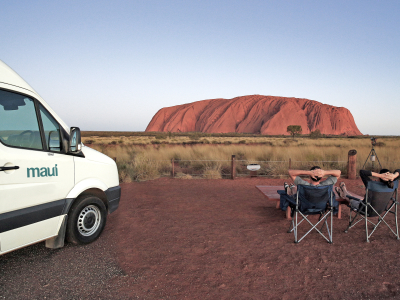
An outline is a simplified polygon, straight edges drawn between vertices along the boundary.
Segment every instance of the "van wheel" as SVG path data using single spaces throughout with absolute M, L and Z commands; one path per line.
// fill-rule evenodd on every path
M 77 199 L 71 208 L 68 217 L 67 231 L 66 233 L 67 241 L 76 244 L 87 244 L 96 240 L 100 235 L 105 227 L 106 221 L 107 211 L 103 201 L 94 196 L 88 195 Z

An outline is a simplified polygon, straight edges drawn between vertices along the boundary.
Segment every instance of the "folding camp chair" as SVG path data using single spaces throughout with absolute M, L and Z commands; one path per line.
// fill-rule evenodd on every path
M 294 231 L 295 243 L 298 243 L 314 229 L 326 239 L 330 243 L 332 243 L 333 215 L 333 185 L 321 186 L 317 186 L 297 185 L 296 205 L 290 204 L 292 211 L 292 217 L 291 226 L 288 232 Z M 298 240 L 298 227 L 305 219 L 313 227 Z M 314 224 L 308 219 L 308 215 L 320 215 L 318 222 Z M 326 226 L 328 238 L 321 232 L 325 223 Z M 316 227 L 323 222 L 321 230 Z M 303 218 L 298 223 L 298 215 L 299 215 Z M 330 215 L 330 226 L 328 226 L 328 218 Z
M 350 208 L 349 224 L 345 232 L 347 233 L 350 228 L 351 228 L 364 219 L 365 220 L 366 238 L 368 243 L 371 236 L 382 222 L 386 225 L 397 238 L 399 240 L 398 224 L 397 217 L 397 207 L 398 203 L 397 198 L 398 181 L 394 181 L 394 185 L 393 188 L 389 188 L 385 183 L 374 181 L 369 181 L 367 186 L 365 200 L 361 201 L 355 197 L 347 196 L 349 198 L 355 200 L 359 200 L 360 204 L 358 208 Z M 384 219 L 389 212 L 395 215 L 395 232 Z M 368 233 L 368 223 L 374 224 L 374 227 L 370 233 Z M 369 219 L 374 217 L 378 217 L 378 221 L 376 224 Z M 361 217 L 356 221 L 356 220 L 359 215 Z M 354 217 L 351 215 L 354 211 Z M 392 211 L 393 207 L 395 211 Z

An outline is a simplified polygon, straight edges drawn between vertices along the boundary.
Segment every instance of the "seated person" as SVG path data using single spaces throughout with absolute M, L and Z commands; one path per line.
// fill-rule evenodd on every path
M 365 188 L 367 188 L 368 182 L 373 180 L 369 177 L 374 177 L 379 178 L 380 182 L 385 182 L 389 188 L 393 188 L 393 181 L 399 180 L 400 175 L 400 169 L 396 169 L 393 174 L 387 169 L 381 169 L 379 173 L 374 172 L 366 170 L 360 170 L 360 176 L 364 184 Z M 359 209 L 360 202 L 365 200 L 365 195 L 363 200 L 356 200 L 347 198 L 348 192 L 345 183 L 341 181 L 340 187 L 336 187 L 336 191 L 341 198 L 347 200 L 349 203 L 351 208 L 355 209 Z
M 288 170 L 289 175 L 294 182 L 294 186 L 293 184 L 289 186 L 286 182 L 285 185 L 285 190 L 288 195 L 292 195 L 296 194 L 296 190 L 295 186 L 300 185 L 308 185 L 319 186 L 334 185 L 337 181 L 341 174 L 341 170 L 324 170 L 317 166 L 313 166 L 310 171 L 302 170 Z M 311 178 L 311 182 L 306 181 L 299 177 L 301 175 L 307 175 Z M 329 176 L 325 180 L 321 180 L 326 176 Z

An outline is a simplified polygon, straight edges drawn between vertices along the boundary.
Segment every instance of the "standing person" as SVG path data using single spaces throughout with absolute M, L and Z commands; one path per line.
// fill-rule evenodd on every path
M 379 181 L 386 183 L 389 188 L 393 188 L 394 182 L 395 180 L 399 180 L 400 176 L 400 169 L 396 169 L 393 174 L 387 169 L 381 169 L 379 173 L 377 173 L 367 170 L 360 170 L 360 176 L 366 189 L 369 181 L 372 181 L 371 177 L 379 178 Z M 360 202 L 365 200 L 365 195 L 363 200 L 356 200 L 347 198 L 348 192 L 345 183 L 341 182 L 339 187 L 336 187 L 336 191 L 341 198 L 347 200 L 350 204 L 351 208 L 358 209 Z

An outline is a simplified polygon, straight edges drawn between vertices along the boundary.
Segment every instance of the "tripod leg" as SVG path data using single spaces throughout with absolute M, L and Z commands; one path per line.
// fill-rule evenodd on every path
M 372 151 L 373 149 L 374 155 L 375 155 L 380 167 L 381 170 L 382 168 L 382 166 L 377 155 L 375 150 L 374 149 L 373 147 Z
M 375 149 L 371 149 L 370 153 L 369 153 L 365 162 L 362 168 L 363 169 L 364 169 L 367 162 L 374 150 Z

